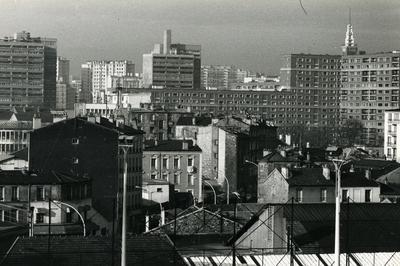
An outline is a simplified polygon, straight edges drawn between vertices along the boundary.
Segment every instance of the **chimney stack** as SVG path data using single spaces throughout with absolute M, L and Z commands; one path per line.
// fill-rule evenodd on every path
M 164 54 L 168 54 L 170 53 L 171 39 L 171 29 L 170 31 L 169 29 L 164 31 L 163 48 L 163 52 Z
M 281 156 L 285 158 L 286 156 L 286 151 L 285 150 L 281 150 L 280 152 Z
M 288 179 L 289 177 L 289 169 L 287 167 L 283 166 L 281 168 L 281 172 L 285 179 Z
M 323 165 L 322 169 L 323 171 L 323 176 L 324 176 L 326 180 L 330 180 L 330 170 L 328 166 L 327 165 Z
M 189 146 L 188 142 L 184 140 L 183 142 L 182 140 L 182 150 L 188 150 Z
M 352 164 L 349 171 L 350 173 L 354 173 L 355 172 L 354 167 L 354 165 Z
M 370 179 L 371 179 L 371 169 L 366 169 L 365 172 L 365 178 Z
M 194 116 L 192 119 L 192 125 L 195 126 L 196 124 L 196 119 Z
M 289 147 L 291 144 L 291 135 L 290 134 L 286 134 L 285 137 L 285 142 Z
M 306 144 L 306 148 L 310 148 L 310 143 L 308 141 Z
M 40 128 L 41 128 L 41 119 L 40 117 L 36 112 L 33 117 L 33 121 L 31 122 L 33 122 L 32 127 L 33 130 Z

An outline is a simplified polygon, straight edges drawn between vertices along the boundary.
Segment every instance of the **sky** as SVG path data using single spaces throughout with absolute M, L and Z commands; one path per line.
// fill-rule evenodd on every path
M 79 76 L 80 64 L 89 60 L 103 60 L 120 59 L 133 60 L 136 65 L 136 72 L 141 71 L 142 55 L 151 51 L 155 43 L 161 43 L 164 29 L 172 29 L 172 42 L 202 45 L 202 64 L 234 65 L 254 71 L 269 74 L 279 74 L 281 55 L 292 53 L 307 53 L 340 54 L 340 47 L 344 42 L 349 7 L 351 8 L 353 29 L 356 42 L 361 50 L 372 52 L 400 50 L 400 0 L 394 0 L 215 0 L 0 0 L 0 36 L 10 36 L 14 33 L 23 30 L 31 32 L 31 36 L 53 37 L 58 39 L 58 55 L 71 59 L 71 73 Z

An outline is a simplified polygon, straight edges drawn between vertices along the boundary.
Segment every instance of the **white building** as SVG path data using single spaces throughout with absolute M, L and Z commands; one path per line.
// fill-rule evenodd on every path
M 90 75 L 85 72 L 87 76 L 91 79 L 88 84 L 89 88 L 87 88 L 92 94 L 93 103 L 104 103 L 106 100 L 105 96 L 112 92 L 112 82 L 113 78 L 118 77 L 135 76 L 134 65 L 132 61 L 124 60 L 115 60 L 113 61 L 89 61 L 82 65 L 82 70 L 89 71 Z
M 400 108 L 395 110 L 389 110 L 385 111 L 384 120 L 384 154 L 387 160 L 394 160 L 400 163 L 400 153 L 399 142 L 397 142 L 397 138 L 400 134 L 399 130 L 400 126 L 398 126 L 400 123 Z

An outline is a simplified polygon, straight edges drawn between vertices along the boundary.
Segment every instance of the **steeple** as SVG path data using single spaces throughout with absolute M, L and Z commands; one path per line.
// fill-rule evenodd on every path
M 357 54 L 358 50 L 357 45 L 355 44 L 353 32 L 353 28 L 351 22 L 351 10 L 349 7 L 349 22 L 347 25 L 346 35 L 345 38 L 345 43 L 343 47 L 342 45 L 342 50 L 343 54 L 350 55 L 352 55 Z

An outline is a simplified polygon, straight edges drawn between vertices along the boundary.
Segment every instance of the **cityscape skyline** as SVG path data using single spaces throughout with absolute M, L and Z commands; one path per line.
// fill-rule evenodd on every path
M 66 57 L 71 60 L 71 75 L 79 75 L 80 64 L 88 60 L 118 59 L 133 60 L 139 72 L 142 65 L 142 54 L 150 52 L 153 44 L 161 41 L 160 37 L 164 29 L 172 29 L 176 42 L 202 45 L 202 64 L 235 65 L 255 71 L 270 74 L 278 74 L 282 54 L 301 52 L 309 53 L 340 54 L 340 46 L 344 43 L 345 31 L 348 20 L 348 8 L 352 8 L 352 21 L 354 28 L 355 41 L 361 49 L 370 52 L 397 50 L 400 45 L 400 41 L 396 36 L 395 27 L 400 21 L 399 13 L 400 3 L 393 1 L 359 1 L 333 2 L 303 1 L 304 11 L 299 1 L 270 2 L 258 1 L 236 1 L 228 4 L 224 1 L 177 1 L 119 1 L 115 3 L 87 1 L 72 1 L 47 4 L 48 0 L 32 1 L 17 0 L 13 1 L 0 0 L 2 7 L 0 11 L 0 23 L 11 26 L 6 30 L 0 32 L 1 36 L 9 36 L 21 30 L 26 30 L 37 36 L 53 37 L 58 39 L 58 55 Z M 32 13 L 45 19 L 36 20 Z M 243 36 L 239 41 L 237 35 Z M 190 12 L 195 8 L 196 13 Z M 234 47 L 228 44 L 235 43 Z

